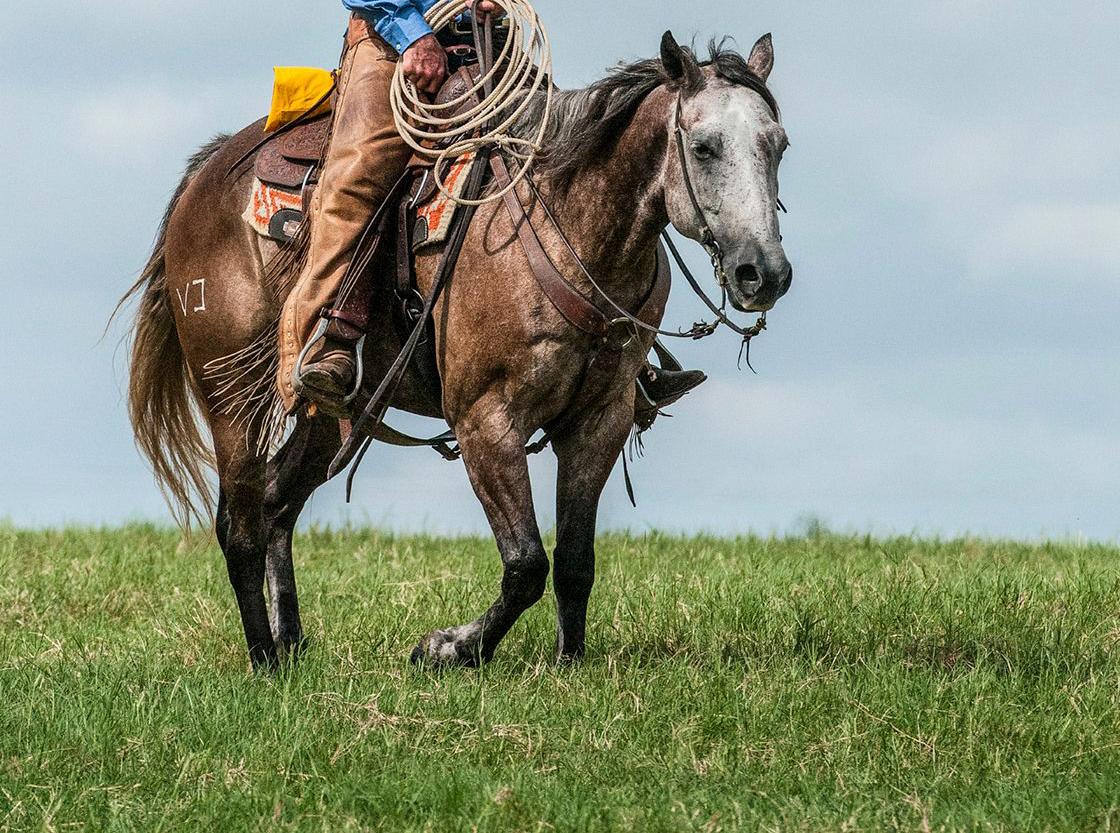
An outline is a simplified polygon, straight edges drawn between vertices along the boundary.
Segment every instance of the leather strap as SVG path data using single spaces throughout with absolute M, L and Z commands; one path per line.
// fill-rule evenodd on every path
M 528 449 L 531 454 L 541 450 L 550 443 L 569 432 L 579 419 L 598 405 L 600 409 L 606 404 L 604 398 L 616 381 L 625 346 L 604 338 L 586 364 L 572 400 L 559 416 L 546 426 L 544 436 Z M 649 294 L 639 309 L 638 316 L 660 314 L 668 296 L 670 277 L 667 259 L 659 246 L 657 273 Z M 628 486 L 628 493 L 632 493 L 632 487 Z
M 600 338 L 606 337 L 610 327 L 610 319 L 596 306 L 575 289 L 559 272 L 547 254 L 515 191 L 511 189 L 503 198 L 532 271 L 542 289 L 555 307 L 568 322 L 585 333 Z M 490 165 L 498 188 L 505 188 L 510 181 L 508 169 L 498 153 L 492 153 L 490 159 Z
M 605 338 L 609 333 L 614 319 L 582 294 L 560 273 L 542 245 L 536 230 L 515 191 L 511 190 L 503 198 L 534 276 L 548 298 L 567 321 L 581 331 L 598 338 Z M 632 317 L 652 328 L 652 321 L 659 321 L 665 309 L 671 282 L 671 272 L 665 249 L 658 243 L 657 252 L 657 265 L 653 284 L 648 294 Z M 498 188 L 504 187 L 510 181 L 507 167 L 498 153 L 491 155 L 490 164 Z M 562 238 L 564 233 L 552 223 Z
M 409 199 L 402 199 L 398 208 L 397 224 L 395 293 L 398 299 L 402 301 L 412 293 L 414 283 L 413 279 L 411 233 L 412 226 L 411 221 L 413 211 Z
M 348 310 L 324 308 L 321 313 L 321 317 L 327 319 L 328 323 L 324 335 L 332 341 L 338 341 L 348 344 L 356 344 L 366 333 L 368 322 L 368 313 L 364 310 L 359 314 L 351 314 Z
M 653 321 L 660 321 L 665 311 L 671 286 L 671 269 L 668 257 L 663 246 L 659 242 L 657 248 L 657 261 L 653 284 L 648 294 L 633 316 L 641 322 L 651 326 Z
M 665 249 L 658 243 L 656 271 L 650 289 L 634 314 L 613 319 L 580 293 L 558 270 L 546 252 L 531 221 L 514 190 L 504 195 L 504 201 L 536 280 L 555 307 L 568 322 L 582 331 L 595 337 L 598 343 L 584 368 L 572 401 L 557 418 L 548 425 L 543 438 L 528 447 L 528 453 L 536 453 L 570 429 L 576 420 L 601 400 L 615 382 L 625 345 L 609 338 L 615 323 L 627 323 L 637 331 L 636 321 L 649 327 L 662 316 L 668 298 L 671 281 L 671 270 Z M 503 161 L 496 152 L 490 161 L 497 187 L 504 187 L 509 181 L 509 173 Z M 552 221 L 557 233 L 567 242 L 562 230 Z
M 444 287 L 454 271 L 468 230 L 477 207 L 468 205 L 456 213 L 451 232 L 422 308 L 411 333 L 400 352 L 367 402 L 359 418 L 352 423 L 352 433 L 337 453 L 328 470 L 328 479 L 332 478 L 358 455 L 347 482 L 347 496 L 348 500 L 354 474 L 369 446 L 369 433 L 383 421 L 385 414 L 426 328 L 428 319 Z M 482 189 L 482 177 L 486 168 L 479 164 L 472 170 L 466 191 L 468 195 L 478 195 Z
M 721 272 L 722 250 L 708 223 L 706 214 L 700 202 L 693 183 L 685 149 L 685 134 L 681 119 L 683 93 L 679 93 L 674 108 L 675 147 L 682 175 L 693 210 L 699 222 L 700 243 L 710 254 L 717 269 L 717 275 L 723 284 L 724 280 Z

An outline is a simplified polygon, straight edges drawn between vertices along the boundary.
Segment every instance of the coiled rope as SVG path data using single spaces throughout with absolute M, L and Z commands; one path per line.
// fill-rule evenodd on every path
M 507 16 L 509 31 L 505 44 L 492 65 L 471 88 L 455 99 L 442 104 L 428 102 L 404 76 L 403 65 L 399 61 L 390 92 L 390 100 L 397 129 L 409 146 L 419 153 L 434 159 L 434 180 L 444 195 L 462 205 L 482 205 L 502 197 L 514 188 L 528 173 L 533 160 L 540 151 L 552 105 L 553 86 L 550 42 L 538 16 L 528 0 L 492 0 Z M 519 161 L 507 187 L 479 199 L 467 199 L 451 194 L 442 179 L 441 170 L 445 162 L 487 146 L 495 146 Z M 543 87 L 546 96 L 539 124 L 531 139 L 512 135 L 511 128 L 531 106 L 533 96 Z M 426 13 L 426 20 L 437 33 L 464 11 L 464 0 L 440 0 Z M 482 101 L 458 113 L 454 111 L 476 98 Z

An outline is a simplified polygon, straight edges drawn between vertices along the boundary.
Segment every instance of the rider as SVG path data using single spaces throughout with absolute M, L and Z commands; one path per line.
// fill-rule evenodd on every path
M 279 386 L 289 410 L 297 400 L 295 372 L 299 372 L 299 394 L 328 405 L 339 402 L 354 387 L 356 368 L 355 343 L 326 337 L 296 369 L 297 359 L 324 309 L 331 308 L 365 224 L 403 172 L 413 152 L 397 132 L 388 94 L 398 61 L 402 61 L 404 74 L 420 91 L 435 96 L 447 76 L 447 55 L 423 16 L 437 0 L 341 0 L 351 12 L 345 51 L 337 76 L 337 92 L 330 144 L 310 207 L 310 236 L 306 263 L 281 314 Z M 698 371 L 672 371 L 649 367 L 638 377 L 646 394 L 654 404 L 666 404 L 699 384 L 706 378 Z M 501 10 L 492 0 L 464 0 L 464 6 L 480 14 L 500 14 Z

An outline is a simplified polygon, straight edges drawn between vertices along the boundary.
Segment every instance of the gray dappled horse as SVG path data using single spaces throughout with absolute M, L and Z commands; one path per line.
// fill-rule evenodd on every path
M 253 233 L 241 218 L 251 188 L 251 172 L 226 178 L 232 163 L 253 146 L 261 132 L 257 125 L 210 143 L 193 158 L 169 206 L 151 260 L 130 293 L 140 295 L 132 348 L 130 410 L 136 438 L 181 519 L 197 511 L 191 495 L 207 495 L 206 464 L 216 466 L 219 488 L 215 522 L 254 667 L 271 667 L 303 643 L 291 554 L 292 529 L 307 498 L 323 481 L 341 438 L 337 419 L 301 414 L 283 446 L 271 459 L 257 438 L 267 432 L 278 312 L 291 280 L 270 280 L 278 245 Z M 586 89 L 557 93 L 544 153 L 533 174 L 559 225 L 599 285 L 618 305 L 632 311 L 650 291 L 658 261 L 657 236 L 669 225 L 698 241 L 706 224 L 722 252 L 728 296 L 737 310 L 767 310 L 787 291 L 792 273 L 780 242 L 776 205 L 778 166 L 788 141 L 766 83 L 774 59 L 769 35 L 756 42 L 748 58 L 718 46 L 703 64 L 666 33 L 659 58 L 622 66 Z M 534 432 L 558 419 L 576 396 L 593 344 L 551 304 L 531 272 L 510 216 L 499 201 L 483 206 L 473 220 L 455 274 L 434 311 L 437 361 L 442 388 L 442 413 L 413 377 L 405 377 L 393 406 L 448 421 L 458 439 L 471 483 L 489 519 L 504 566 L 499 597 L 473 622 L 432 631 L 419 642 L 412 659 L 434 665 L 472 665 L 488 659 L 522 612 L 543 596 L 549 567 L 532 504 L 525 446 Z M 553 440 L 558 461 L 556 546 L 553 559 L 560 659 L 576 659 L 584 653 L 586 611 L 594 577 L 594 541 L 599 495 L 625 444 L 634 414 L 634 383 L 654 336 L 644 331 L 624 350 L 613 382 Z M 384 374 L 397 352 L 387 298 L 376 297 L 364 354 L 367 374 Z M 592 292 L 555 227 L 544 222 L 540 206 L 523 186 L 520 195 L 554 264 L 587 296 Z M 439 251 L 417 257 L 417 283 L 426 293 L 436 267 Z M 235 375 L 214 374 L 231 355 L 244 359 Z M 195 407 L 210 429 L 212 451 L 194 418 Z

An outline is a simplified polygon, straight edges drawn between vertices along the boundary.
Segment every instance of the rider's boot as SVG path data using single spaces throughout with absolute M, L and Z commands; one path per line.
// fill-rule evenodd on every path
M 341 401 L 346 398 L 355 385 L 357 369 L 357 361 L 354 343 L 324 338 L 321 345 L 306 359 L 301 368 L 299 378 L 303 393 L 312 399 Z
M 314 403 L 327 413 L 340 418 L 349 417 L 348 408 L 357 394 L 361 379 L 361 358 L 359 353 L 362 349 L 369 322 L 369 305 L 373 290 L 369 270 L 364 271 L 339 301 L 339 308 L 325 309 L 320 313 L 320 322 L 301 356 L 297 360 L 293 378 L 294 389 L 301 397 Z
M 638 386 L 651 405 L 660 408 L 670 405 L 707 380 L 706 374 L 698 370 L 672 370 L 658 367 L 648 363 L 638 376 Z

